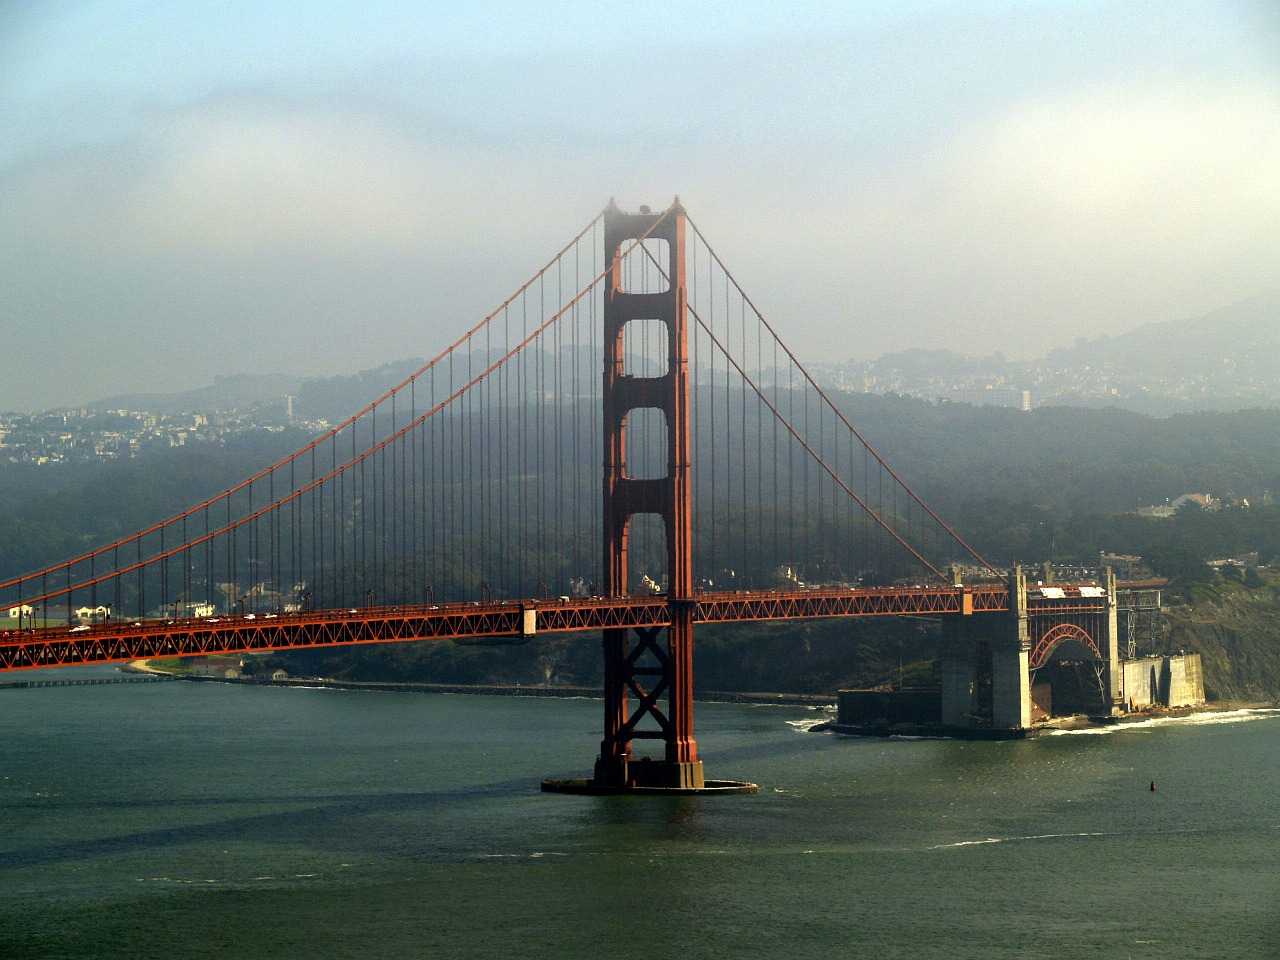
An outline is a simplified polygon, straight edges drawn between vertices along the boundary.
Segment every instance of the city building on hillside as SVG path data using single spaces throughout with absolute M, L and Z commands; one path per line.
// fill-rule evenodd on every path
M 1172 517 L 1185 506 L 1192 505 L 1211 511 L 1220 509 L 1221 501 L 1214 498 L 1209 493 L 1186 493 L 1165 504 L 1139 507 L 1137 511 L 1138 515 L 1162 518 Z
M 1027 411 L 1031 410 L 1030 391 L 990 384 L 983 387 L 958 387 L 950 389 L 946 398 L 956 402 L 968 403 L 975 406 L 995 406 L 1019 409 Z
M 1188 504 L 1194 504 L 1204 509 L 1214 510 L 1220 506 L 1220 501 L 1214 498 L 1210 494 L 1204 493 L 1187 493 L 1175 499 L 1171 505 L 1176 509 Z

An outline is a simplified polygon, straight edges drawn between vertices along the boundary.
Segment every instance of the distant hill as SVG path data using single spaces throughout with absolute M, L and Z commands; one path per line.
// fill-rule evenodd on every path
M 182 392 L 121 394 L 85 405 L 87 409 L 98 411 L 122 409 L 167 415 L 258 410 L 283 418 L 286 396 L 292 396 L 294 417 L 302 420 L 338 422 L 357 413 L 422 369 L 428 362 L 421 358 L 411 358 L 344 375 L 310 378 L 283 374 L 263 376 L 242 375 L 217 377 L 211 385 Z M 583 356 L 572 366 L 580 378 L 576 388 L 565 378 L 562 383 L 565 389 L 596 391 L 600 380 L 599 360 L 592 361 L 583 347 Z M 487 357 L 481 350 L 470 354 L 470 366 L 463 362 L 458 369 L 477 374 L 501 358 L 499 352 Z
M 1183 379 L 1221 378 L 1225 366 L 1240 380 L 1249 376 L 1280 381 L 1280 287 L 1199 317 L 1149 323 L 1121 335 L 1099 338 L 1049 352 L 1048 363 L 1077 366 L 1104 365 Z
M 1043 402 L 1088 405 L 1110 404 L 1159 415 L 1212 410 L 1224 411 L 1280 405 L 1280 288 L 1247 299 L 1200 317 L 1149 323 L 1121 335 L 1077 343 L 1074 347 L 1052 351 L 1041 366 L 1045 378 L 1038 392 Z
M 123 409 L 170 415 L 198 412 L 207 413 L 242 410 L 258 405 L 282 401 L 285 395 L 297 394 L 302 381 L 298 378 L 284 375 L 252 376 L 248 375 L 217 376 L 210 385 L 176 393 L 146 393 L 120 394 L 85 405 L 88 409 L 100 411 L 104 410 Z
M 942 350 L 910 350 L 884 355 L 872 361 L 810 364 L 812 371 L 824 385 L 863 393 L 892 393 L 924 399 L 956 401 L 978 405 L 1024 406 L 1118 407 L 1162 417 L 1183 413 L 1280 407 L 1280 291 L 1279 287 L 1200 317 L 1149 323 L 1121 335 L 1078 340 L 1074 346 L 1055 349 L 1042 359 L 1026 361 L 1010 360 L 999 354 L 977 358 Z
M 428 361 L 419 358 L 389 363 L 351 375 L 307 380 L 301 384 L 294 405 L 295 415 L 309 419 L 337 422 L 357 413 L 425 367 Z M 558 385 L 565 391 L 594 395 L 600 388 L 600 357 L 593 357 L 589 348 L 580 348 L 576 363 L 571 357 L 570 348 L 565 347 L 559 355 L 564 371 Z M 502 351 L 495 350 L 490 354 L 477 350 L 462 355 L 456 369 L 466 378 L 477 376 L 488 367 L 502 359 Z M 536 388 L 532 382 L 526 385 L 525 399 L 531 398 Z M 570 369 L 576 372 L 579 381 L 575 384 L 569 374 Z M 516 396 L 503 396 L 503 402 L 515 402 Z
M 303 380 L 298 389 L 294 409 L 298 416 L 313 420 L 327 420 L 335 423 L 355 414 L 403 382 L 427 363 L 421 357 L 392 363 L 349 375 Z
M 1199 411 L 1227 411 L 1259 407 L 1280 407 L 1280 291 L 1279 287 L 1199 317 L 1149 323 L 1122 334 L 1078 341 L 1074 346 L 1055 349 L 1042 359 L 1018 362 L 999 355 L 975 358 L 944 350 L 916 349 L 887 354 L 875 360 L 809 364 L 814 374 L 824 385 L 858 392 L 899 394 L 931 400 L 943 399 L 983 405 L 1020 406 L 1025 390 L 1033 406 L 1120 407 L 1160 417 Z M 310 378 L 288 375 L 218 377 L 208 386 L 177 393 L 121 394 L 87 405 L 92 410 L 129 409 L 165 414 L 226 412 L 283 403 L 285 395 L 294 396 L 294 414 L 305 419 L 338 421 L 358 411 L 423 367 L 425 360 L 413 358 L 342 376 Z M 579 389 L 593 389 L 598 382 L 597 358 L 575 365 L 584 379 Z M 497 358 L 474 354 L 477 372 Z

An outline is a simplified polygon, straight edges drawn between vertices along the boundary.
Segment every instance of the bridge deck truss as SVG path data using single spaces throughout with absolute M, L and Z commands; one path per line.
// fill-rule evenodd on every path
M 341 645 L 489 637 L 526 638 L 535 633 L 562 633 L 669 626 L 669 599 L 660 595 L 611 599 L 585 598 L 363 608 L 295 614 L 231 616 L 181 620 L 152 620 L 15 631 L 0 639 L 0 671 L 134 660 L 262 652 Z M 1010 598 L 1004 584 L 959 587 L 705 593 L 692 597 L 695 623 L 739 622 L 760 620 L 898 615 L 937 615 L 1008 611 Z

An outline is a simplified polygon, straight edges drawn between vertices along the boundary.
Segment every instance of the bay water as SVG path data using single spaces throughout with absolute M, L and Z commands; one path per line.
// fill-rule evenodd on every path
M 1051 958 L 1280 958 L 1280 710 L 1230 712 L 1007 742 L 848 738 L 807 731 L 819 715 L 805 709 L 698 703 L 695 728 L 709 777 L 753 780 L 762 786 L 757 796 L 591 798 L 540 793 L 541 778 L 587 775 L 599 746 L 600 701 L 383 692 L 173 682 L 0 690 L 0 958 L 118 958 L 702 957 Z M 53 678 L 111 675 L 108 667 L 49 673 Z

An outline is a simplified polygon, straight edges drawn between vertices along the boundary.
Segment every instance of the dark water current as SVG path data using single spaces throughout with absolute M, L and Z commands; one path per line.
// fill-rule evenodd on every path
M 538 792 L 540 777 L 586 774 L 598 747 L 601 707 L 597 701 L 381 693 L 170 683 L 0 690 L 0 957 L 64 958 L 777 957 L 1279 958 L 1280 943 L 1280 712 L 1254 712 L 1004 743 L 848 739 L 802 732 L 816 715 L 801 709 L 699 704 L 696 729 L 710 776 L 757 780 L 759 796 L 669 799 L 568 797 Z

